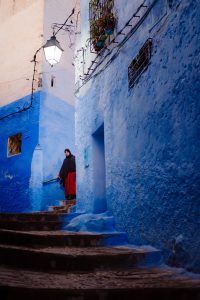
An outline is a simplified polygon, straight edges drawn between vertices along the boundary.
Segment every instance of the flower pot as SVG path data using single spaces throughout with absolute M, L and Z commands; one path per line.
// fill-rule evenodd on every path
M 105 34 L 108 35 L 112 35 L 114 31 L 114 30 L 115 29 L 111 28 L 108 27 L 104 29 Z
M 104 31 L 106 35 L 110 35 L 113 34 L 115 26 L 115 20 L 113 17 L 112 19 L 108 19 L 106 22 L 104 29 Z
M 103 47 L 105 43 L 105 41 L 101 40 L 100 40 L 96 42 L 96 46 L 99 48 L 103 48 Z
M 102 36 L 97 38 L 93 41 L 93 46 L 95 50 L 96 51 L 98 52 L 99 51 L 104 47 L 107 36 L 105 35 Z

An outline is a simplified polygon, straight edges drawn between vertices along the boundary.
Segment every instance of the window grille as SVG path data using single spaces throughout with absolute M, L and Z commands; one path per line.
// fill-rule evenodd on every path
M 113 9 L 114 4 L 114 0 L 91 0 L 89 4 L 89 12 L 90 20 L 96 20 L 100 18 L 102 16 L 108 13 L 111 13 Z
M 138 54 L 133 60 L 129 66 L 128 69 L 128 80 L 129 88 L 132 88 L 134 85 L 136 81 L 140 76 L 147 68 L 150 62 L 152 45 L 152 40 L 150 39 L 148 39 L 140 50 Z
M 89 10 L 90 32 L 90 37 L 91 51 L 95 50 L 97 52 L 101 50 L 104 46 L 106 42 L 106 40 L 109 40 L 109 36 L 113 34 L 114 28 L 116 23 L 116 19 L 113 13 L 114 1 L 115 0 L 91 0 L 89 3 Z
M 8 150 L 7 148 L 8 157 L 10 157 L 21 153 L 22 138 L 22 134 L 20 133 L 17 134 L 9 137 L 8 138 Z

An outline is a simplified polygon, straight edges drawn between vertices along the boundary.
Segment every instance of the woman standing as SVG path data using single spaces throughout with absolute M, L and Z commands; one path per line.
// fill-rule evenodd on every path
M 63 184 L 65 192 L 65 198 L 68 200 L 72 199 L 76 199 L 76 167 L 75 156 L 70 153 L 72 152 L 68 149 L 65 149 L 64 152 L 66 157 L 63 162 L 62 166 L 59 173 L 59 178 Z

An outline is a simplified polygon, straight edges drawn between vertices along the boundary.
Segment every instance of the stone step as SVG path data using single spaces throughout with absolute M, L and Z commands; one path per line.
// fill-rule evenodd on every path
M 0 291 L 1 299 L 13 300 L 14 299 L 27 299 L 31 300 L 35 299 L 52 300 L 94 300 L 131 300 L 135 299 L 142 300 L 192 300 L 198 300 L 200 297 L 200 279 L 188 274 L 187 275 L 181 271 L 164 268 L 135 268 L 131 270 L 120 270 L 110 271 L 101 270 L 90 272 L 78 272 L 74 273 L 58 272 L 44 272 L 30 271 L 25 269 L 13 268 L 9 268 L 4 266 L 0 266 Z
M 64 205 L 69 205 L 67 204 L 72 205 L 76 205 L 76 199 L 71 199 L 73 200 L 59 200 L 59 205 L 63 206 Z
M 62 221 L 64 216 L 64 215 L 59 213 L 45 212 L 36 212 L 34 213 L 1 213 L 0 216 L 0 222 L 3 221 L 42 221 Z
M 56 212 L 69 213 L 71 212 L 71 208 L 76 205 L 76 200 L 74 199 L 72 200 L 61 200 L 59 201 L 60 205 L 56 206 L 50 206 L 48 207 L 48 211 L 53 212 L 51 211 Z
M 58 247 L 62 246 L 85 247 L 95 247 L 103 245 L 104 241 L 112 237 L 109 235 L 98 234 L 80 233 L 67 232 L 57 231 L 27 231 L 29 232 L 0 229 L 0 238 L 1 244 L 13 245 L 31 247 Z
M 50 212 L 54 212 L 65 213 L 70 213 L 71 209 L 71 207 L 74 205 L 61 205 L 57 206 L 49 206 L 48 209 Z
M 10 220 L 8 221 L 4 220 L 0 220 L 0 229 L 23 230 L 21 231 L 32 230 L 30 231 L 37 230 L 45 231 L 50 230 L 59 230 L 62 226 L 62 221 L 26 221 L 28 220 L 20 221 L 16 221 Z
M 145 249 L 139 248 L 131 248 L 131 249 L 119 247 L 87 247 L 83 248 L 67 247 L 58 248 L 56 247 L 51 247 L 39 249 L 29 248 L 20 246 L 4 245 L 0 244 L 0 264 L 36 270 L 64 270 L 69 272 L 72 271 L 89 271 L 98 269 L 100 270 L 124 268 L 130 268 L 143 262 L 147 256 L 154 255 L 156 251 L 148 251 Z

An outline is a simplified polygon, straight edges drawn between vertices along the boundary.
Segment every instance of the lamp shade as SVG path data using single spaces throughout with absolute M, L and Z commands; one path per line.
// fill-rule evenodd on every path
M 48 40 L 47 40 L 46 44 L 43 46 L 45 57 L 48 63 L 52 66 L 58 63 L 59 62 L 63 51 L 64 51 L 61 47 L 59 42 L 57 40 L 55 36 L 53 36 Z

